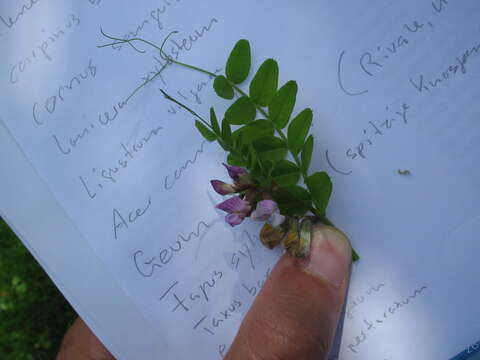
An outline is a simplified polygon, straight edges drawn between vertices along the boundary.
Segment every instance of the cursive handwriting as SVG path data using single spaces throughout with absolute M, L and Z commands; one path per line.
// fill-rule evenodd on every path
M 372 295 L 380 293 L 383 287 L 384 289 L 385 285 L 385 284 L 381 283 L 379 284 L 371 287 L 354 298 L 355 299 L 350 300 L 346 307 L 346 315 L 349 320 L 354 319 L 354 314 L 353 316 L 354 310 L 355 310 L 363 304 L 364 304 L 367 299 Z
M 200 105 L 203 104 L 201 96 L 201 92 L 206 88 L 206 86 L 210 84 L 214 78 L 213 76 L 208 76 L 208 80 L 203 80 L 197 83 L 193 88 L 189 89 L 187 95 L 182 91 L 178 90 L 176 94 L 186 101 L 194 100 L 196 104 Z M 176 114 L 178 109 L 182 109 L 180 105 L 176 104 L 174 105 L 170 105 L 167 111 L 171 114 Z M 220 73 L 223 69 L 215 69 L 214 73 L 216 74 Z
M 112 106 L 112 109 L 98 114 L 96 120 L 91 122 L 79 131 L 70 136 L 65 139 L 61 139 L 55 134 L 52 135 L 53 141 L 58 151 L 64 155 L 68 155 L 84 141 L 92 135 L 97 128 L 102 127 L 107 127 L 113 123 L 117 118 L 122 110 L 125 108 L 128 103 L 128 99 L 126 100 L 121 100 Z
M 86 194 L 90 199 L 94 199 L 96 196 L 98 191 L 103 190 L 107 184 L 113 184 L 117 183 L 119 175 L 129 166 L 131 162 L 137 158 L 139 154 L 143 151 L 145 147 L 153 138 L 157 137 L 159 133 L 163 128 L 159 126 L 152 129 L 144 136 L 143 136 L 132 145 L 125 145 L 124 143 L 120 143 L 120 147 L 122 148 L 122 156 L 116 160 L 113 166 L 102 168 L 92 168 L 90 178 L 82 176 L 79 177 Z M 91 180 L 91 176 L 95 177 L 95 180 Z M 92 186 L 92 182 L 97 185 Z
M 117 209 L 113 208 L 113 228 L 114 238 L 118 240 L 118 235 L 120 230 L 126 230 L 148 211 L 152 203 L 149 197 L 147 203 L 142 207 L 128 212 L 128 215 L 124 215 Z
M 154 26 L 160 31 L 164 29 L 162 18 L 167 12 L 171 7 L 177 3 L 181 2 L 181 0 L 163 0 L 163 4 L 152 9 L 148 11 L 148 15 L 137 25 L 136 29 L 127 33 L 122 36 L 122 39 L 127 40 L 132 38 L 136 38 L 148 26 L 152 24 Z M 112 48 L 118 51 L 122 49 L 123 44 L 112 45 Z
M 191 159 L 187 159 L 178 169 L 174 170 L 173 174 L 170 174 L 164 177 L 164 181 L 163 182 L 165 190 L 170 190 L 174 187 L 178 180 L 180 180 L 187 169 L 192 166 L 197 162 L 198 158 L 204 152 L 204 147 L 207 143 L 206 141 L 202 141 L 200 147 L 196 150 L 194 155 Z
M 182 51 L 190 51 L 198 40 L 204 37 L 206 33 L 210 32 L 214 24 L 218 23 L 218 20 L 215 18 L 211 18 L 208 24 L 201 27 L 200 30 L 196 29 L 178 41 L 175 39 L 169 39 L 170 47 L 170 53 L 174 59 L 178 59 Z
M 379 121 L 370 120 L 362 131 L 364 139 L 354 146 L 347 149 L 342 157 L 344 157 L 349 160 L 367 159 L 368 150 L 376 144 L 375 138 L 384 136 L 395 129 L 396 124 L 400 124 L 407 125 L 409 120 L 410 112 L 409 114 L 410 107 L 407 103 L 403 103 L 401 109 L 397 111 L 392 111 L 388 106 L 384 109 L 389 113 L 386 117 Z M 341 170 L 341 167 L 337 166 L 327 148 L 326 153 L 327 163 L 334 172 L 344 175 L 351 175 L 353 171 Z
M 27 71 L 33 63 L 39 59 L 43 59 L 50 62 L 54 60 L 51 53 L 51 46 L 56 44 L 56 42 L 66 36 L 68 31 L 80 25 L 80 19 L 77 15 L 71 14 L 68 17 L 67 21 L 63 27 L 46 38 L 38 45 L 33 49 L 31 51 L 30 55 L 25 57 L 10 68 L 10 73 L 9 80 L 13 85 L 18 83 L 23 73 Z
M 10 29 L 14 27 L 20 20 L 24 18 L 28 11 L 32 9 L 33 6 L 37 4 L 40 0 L 29 0 L 21 6 L 20 10 L 12 17 L 12 16 L 7 17 L 1 16 L 0 17 L 0 24 L 4 25 L 7 29 Z
M 425 23 L 416 19 L 408 23 L 403 24 L 401 33 L 388 43 L 384 45 L 379 45 L 375 47 L 373 51 L 367 51 L 362 54 L 359 59 L 359 64 L 362 71 L 370 77 L 372 77 L 379 73 L 380 70 L 386 66 L 386 65 L 391 59 L 400 54 L 401 50 L 411 43 L 412 35 L 420 32 L 427 28 Z M 433 24 L 429 23 L 430 28 L 433 28 Z
M 350 61 L 346 60 L 347 50 L 342 50 L 338 58 L 337 65 L 337 82 L 340 89 L 344 94 L 351 96 L 357 96 L 366 94 L 370 90 L 363 85 L 351 87 L 354 82 L 359 76 L 363 76 L 364 80 L 375 77 L 385 70 L 392 60 L 398 58 L 403 55 L 407 54 L 406 49 L 411 47 L 412 43 L 419 40 L 419 34 L 425 33 L 426 29 L 432 31 L 436 28 L 433 22 L 433 18 L 440 19 L 437 15 L 445 11 L 446 6 L 449 4 L 449 0 L 435 0 L 431 2 L 433 11 L 421 21 L 420 16 L 412 16 L 412 20 L 402 24 L 397 34 L 392 37 L 389 41 L 369 47 L 367 50 L 359 54 L 353 54 L 352 56 L 348 53 Z M 417 87 L 423 88 L 421 82 Z M 347 64 L 350 71 L 345 70 Z
M 233 299 L 228 307 L 222 311 L 218 312 L 215 316 L 209 315 L 202 316 L 199 321 L 196 322 L 193 327 L 194 330 L 200 328 L 210 335 L 215 335 L 215 331 L 226 321 L 244 304 L 239 300 Z
M 212 18 L 207 25 L 202 26 L 200 30 L 195 30 L 179 41 L 170 38 L 170 50 L 165 50 L 170 53 L 169 55 L 175 59 L 179 58 L 181 53 L 185 51 L 190 51 L 193 47 L 193 45 L 203 38 L 211 31 L 214 24 L 219 22 L 216 18 Z M 141 77 L 142 81 L 146 81 L 153 78 L 159 76 L 166 68 L 169 62 L 162 60 L 155 56 L 153 56 L 156 63 L 153 68 L 146 73 L 148 74 Z M 164 81 L 163 77 L 161 81 Z
M 431 6 L 432 4 L 432 7 L 436 13 L 440 13 L 443 12 L 444 8 L 448 5 L 448 0 L 434 0 L 436 1 L 432 1 Z
M 168 287 L 168 289 L 159 297 L 159 301 L 163 302 L 170 298 L 173 303 L 171 312 L 175 312 L 178 310 L 185 312 L 189 312 L 194 305 L 200 302 L 207 303 L 210 301 L 210 292 L 216 287 L 217 287 L 224 274 L 222 270 L 213 270 L 206 280 L 202 281 L 199 285 L 194 286 L 193 289 L 185 291 L 181 294 L 179 291 L 175 291 L 179 284 L 179 281 L 176 281 Z
M 363 328 L 358 335 L 355 336 L 353 341 L 349 343 L 348 348 L 352 353 L 357 353 L 359 348 L 367 339 L 370 335 L 388 321 L 394 317 L 397 312 L 404 308 L 409 306 L 411 302 L 423 293 L 427 288 L 426 286 L 422 286 L 417 289 L 410 295 L 402 300 L 394 301 L 392 305 L 387 308 L 377 319 L 371 320 L 364 319 L 364 324 Z
M 373 47 L 374 50 L 365 51 L 358 57 L 358 68 L 362 74 L 371 77 L 378 75 L 383 68 L 394 58 L 399 56 L 402 50 L 412 43 L 412 37 L 428 28 L 433 29 L 433 24 L 430 22 L 424 22 L 416 19 L 403 24 L 400 34 L 396 35 L 393 40 L 385 44 L 378 45 Z M 343 50 L 340 54 L 337 64 L 337 82 L 342 92 L 350 96 L 358 96 L 368 93 L 369 89 L 356 90 L 352 90 L 345 85 L 346 81 L 344 73 L 344 69 L 346 50 Z
M 74 76 L 63 85 L 59 87 L 54 94 L 46 98 L 42 103 L 43 104 L 42 109 L 45 110 L 47 114 L 53 114 L 57 108 L 57 102 L 60 101 L 65 102 L 65 96 L 83 83 L 88 79 L 92 79 L 96 77 L 97 72 L 97 68 L 94 64 L 91 58 L 86 68 L 81 72 Z M 35 124 L 39 126 L 44 124 L 46 122 L 40 119 L 38 105 L 38 103 L 34 103 L 32 113 L 33 119 Z
M 189 243 L 192 239 L 197 239 L 204 235 L 211 225 L 210 225 L 203 221 L 197 223 L 195 230 L 187 234 L 188 235 L 179 234 L 173 244 L 160 250 L 156 256 L 145 257 L 145 254 L 143 250 L 136 250 L 133 255 L 133 264 L 137 272 L 143 277 L 152 277 L 154 274 L 156 269 L 162 268 L 172 262 L 182 251 L 185 245 Z
M 445 83 L 454 79 L 457 74 L 461 74 L 466 75 L 468 72 L 468 65 L 474 56 L 478 55 L 480 51 L 480 41 L 478 43 L 469 47 L 460 55 L 455 58 L 455 62 L 447 67 L 446 69 L 432 79 L 427 79 L 422 73 L 414 79 L 413 77 L 409 79 L 410 83 L 418 93 L 428 92 L 433 90 Z
M 252 297 L 255 297 L 262 288 L 269 276 L 270 276 L 271 268 L 267 268 L 267 269 L 263 278 L 259 280 L 257 280 L 254 284 L 250 284 L 248 285 L 244 283 L 241 284 L 242 288 Z

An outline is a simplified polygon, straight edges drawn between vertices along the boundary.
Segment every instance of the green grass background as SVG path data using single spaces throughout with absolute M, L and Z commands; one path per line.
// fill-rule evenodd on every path
M 54 359 L 63 336 L 66 331 L 76 316 L 73 310 L 43 270 L 16 236 L 0 217 L 0 360 L 33 360 Z

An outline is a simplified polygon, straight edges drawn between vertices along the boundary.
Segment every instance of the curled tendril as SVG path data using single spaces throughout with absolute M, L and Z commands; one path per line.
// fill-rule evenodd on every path
M 133 45 L 133 42 L 142 42 L 151 46 L 152 46 L 158 50 L 161 58 L 165 61 L 169 63 L 175 62 L 172 57 L 167 54 L 163 49 L 166 43 L 171 36 L 180 32 L 176 30 L 170 32 L 165 38 L 162 43 L 160 47 L 146 40 L 139 38 L 135 38 L 125 39 L 114 37 L 105 33 L 101 27 L 100 31 L 103 36 L 111 40 L 114 40 L 114 42 L 102 45 L 96 47 L 100 48 L 127 43 L 136 51 L 140 53 L 144 53 L 147 51 L 138 49 L 137 47 Z
M 112 40 L 115 40 L 115 42 L 99 46 L 96 47 L 101 48 L 116 45 L 128 43 L 134 50 L 142 54 L 146 52 L 145 50 L 141 50 L 134 46 L 130 39 L 122 39 L 113 37 L 105 33 L 101 27 L 100 30 L 103 36 Z
M 164 47 L 168 39 L 174 34 L 176 34 L 180 32 L 178 31 L 174 30 L 176 31 L 171 31 L 165 38 L 162 43 L 159 50 L 160 51 L 160 55 L 164 61 L 172 62 L 172 58 L 166 54 L 163 50 Z

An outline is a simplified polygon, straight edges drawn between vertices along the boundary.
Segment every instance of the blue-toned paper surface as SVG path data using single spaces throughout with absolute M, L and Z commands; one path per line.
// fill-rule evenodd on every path
M 295 114 L 309 106 L 314 112 L 313 132 L 316 144 L 312 169 L 329 171 L 335 186 L 328 216 L 349 235 L 362 260 L 354 265 L 338 359 L 447 359 L 468 343 L 476 341 L 480 332 L 478 262 L 480 219 L 480 101 L 480 30 L 478 1 L 414 0 L 395 2 L 386 0 L 292 1 L 151 0 L 133 3 L 129 1 L 4 1 L 0 6 L 0 119 L 8 131 L 2 130 L 6 140 L 1 145 L 0 210 L 54 278 L 61 278 L 62 284 L 79 284 L 90 255 L 97 262 L 99 277 L 89 276 L 89 285 L 100 289 L 109 278 L 124 301 L 134 309 L 138 323 L 126 342 L 111 327 L 123 328 L 132 319 L 120 312 L 104 318 L 101 298 L 86 287 L 75 286 L 75 305 L 80 314 L 87 313 L 98 334 L 121 360 L 127 348 L 137 349 L 148 338 L 150 353 L 141 352 L 138 359 L 158 358 L 187 359 L 194 352 L 198 359 L 219 359 L 225 354 L 242 319 L 280 253 L 262 249 L 256 237 L 260 224 L 247 223 L 232 230 L 213 206 L 221 199 L 209 187 L 210 178 L 224 178 L 222 149 L 204 142 L 193 126 L 191 116 L 162 98 L 161 87 L 204 115 L 213 104 L 220 115 L 229 104 L 214 95 L 210 77 L 169 65 L 156 80 L 129 99 L 130 92 L 166 65 L 154 50 L 144 47 L 143 55 L 126 45 L 100 49 L 96 46 L 106 42 L 99 30 L 121 37 L 141 36 L 160 44 L 170 31 L 180 31 L 166 43 L 167 54 L 220 73 L 231 48 L 240 37 L 251 40 L 254 70 L 268 57 L 274 57 L 280 65 L 280 84 L 294 78 L 300 86 Z M 71 258 L 69 247 L 43 246 L 55 227 L 57 242 L 74 241 L 85 250 L 78 267 L 60 257 Z M 64 214 L 46 230 L 35 219 L 55 211 Z M 29 183 L 38 185 L 38 192 L 28 192 Z M 151 344 L 150 338 L 156 338 L 162 349 Z M 51 252 L 62 250 L 54 262 Z

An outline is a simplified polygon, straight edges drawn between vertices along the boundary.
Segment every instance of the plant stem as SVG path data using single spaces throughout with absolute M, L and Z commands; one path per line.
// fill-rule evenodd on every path
M 248 97 L 248 95 L 242 90 L 234 84 L 232 83 L 227 79 L 229 83 L 237 92 L 243 96 Z M 298 167 L 301 168 L 301 164 L 297 154 L 293 153 L 289 148 L 289 151 Z M 275 129 L 281 139 L 287 142 L 287 138 L 281 129 L 276 128 L 274 123 L 274 125 Z M 270 119 L 269 118 L 268 114 L 264 111 L 264 109 L 257 104 L 254 104 L 256 108 L 262 115 L 266 117 L 266 119 Z M 301 174 L 304 181 L 305 183 L 305 179 L 306 175 L 303 171 Z
M 174 59 L 164 53 L 163 49 L 163 45 L 170 35 L 177 32 L 173 32 L 168 35 L 160 47 L 157 45 L 147 40 L 140 38 L 122 39 L 110 36 L 106 34 L 102 31 L 102 34 L 108 38 L 116 41 L 117 42 L 99 46 L 100 47 L 110 46 L 112 45 L 124 43 L 130 43 L 134 41 L 142 42 L 156 49 L 160 52 L 160 55 L 165 61 L 179 65 L 189 69 L 203 73 L 212 77 L 217 77 L 218 75 L 210 71 L 200 68 L 196 66 L 184 63 Z M 227 79 L 228 83 L 242 96 L 249 97 L 246 93 L 237 86 L 231 82 Z M 267 119 L 269 119 L 269 115 L 267 113 L 262 107 L 257 104 L 254 104 L 257 110 Z M 301 169 L 301 164 L 297 154 L 293 153 L 289 148 L 289 151 L 297 166 Z M 276 131 L 280 137 L 283 141 L 287 142 L 287 138 L 281 129 L 279 129 L 274 126 Z M 301 173 L 304 183 L 307 175 L 303 170 Z M 193 114 L 201 119 L 197 114 L 193 113 Z M 148 81 L 141 85 L 146 85 Z M 177 101 L 173 100 L 174 102 L 178 103 Z M 187 109 L 188 111 L 192 112 L 191 110 Z M 171 98 L 168 99 L 172 100 Z
M 132 45 L 131 42 L 136 41 L 142 42 L 158 50 L 161 57 L 167 62 L 158 73 L 152 78 L 147 80 L 134 90 L 134 92 L 127 98 L 129 99 L 141 88 L 147 84 L 160 74 L 169 63 L 173 63 L 184 67 L 210 76 L 211 77 L 216 78 L 218 75 L 210 71 L 188 64 L 176 60 L 164 53 L 163 48 L 164 44 L 172 34 L 177 33 L 176 31 L 170 33 L 165 39 L 160 47 L 157 45 L 147 40 L 140 38 L 122 39 L 110 36 L 106 34 L 101 30 L 102 34 L 106 37 L 116 41 L 112 43 L 103 45 L 98 47 L 104 47 L 118 44 L 127 43 L 131 45 L 136 51 L 143 52 Z M 177 104 L 189 112 L 200 120 L 209 128 L 213 130 L 210 124 L 195 112 L 169 95 L 161 89 L 160 90 L 163 95 L 169 100 Z M 309 210 L 318 217 L 320 221 L 326 225 L 336 227 L 325 214 L 319 214 L 317 210 L 313 207 Z M 244 91 L 227 79 L 228 83 L 236 92 L 242 96 L 249 98 L 249 97 Z M 301 169 L 301 162 L 297 154 L 288 149 L 297 166 Z M 262 107 L 255 103 L 254 104 L 255 108 L 267 119 L 269 119 L 269 115 Z M 273 124 L 276 131 L 280 138 L 287 143 L 288 140 L 284 133 Z M 227 146 L 230 152 L 245 160 L 242 154 L 238 152 L 230 146 Z M 352 258 L 354 262 L 360 258 L 352 247 Z M 301 174 L 304 184 L 307 176 L 306 171 L 301 171 Z M 226 144 L 220 136 L 220 139 L 225 146 Z
M 100 46 L 101 47 L 110 46 L 116 44 L 125 43 L 129 43 L 135 41 L 139 41 L 151 46 L 159 51 L 161 56 L 165 61 L 176 64 L 183 67 L 203 73 L 212 77 L 217 77 L 218 75 L 210 71 L 200 68 L 196 66 L 184 63 L 174 59 L 164 53 L 163 49 L 163 45 L 170 35 L 177 32 L 172 32 L 166 38 L 163 43 L 161 47 L 147 40 L 140 38 L 122 39 L 113 37 L 106 34 L 102 31 L 102 34 L 108 38 L 117 41 L 113 43 Z M 249 97 L 246 93 L 237 86 L 227 79 L 228 83 L 242 96 Z M 257 110 L 267 119 L 269 119 L 269 115 L 262 107 L 257 104 L 254 104 Z M 289 148 L 289 151 L 298 167 L 301 168 L 301 164 L 297 154 L 293 153 Z M 281 139 L 287 142 L 287 138 L 282 130 L 275 127 L 276 132 L 277 132 Z M 302 177 L 305 182 L 306 173 L 301 172 Z
M 335 226 L 331 220 L 325 215 L 321 216 L 319 218 L 322 223 L 329 226 L 335 227 Z

